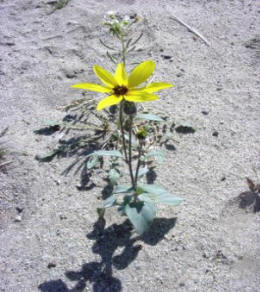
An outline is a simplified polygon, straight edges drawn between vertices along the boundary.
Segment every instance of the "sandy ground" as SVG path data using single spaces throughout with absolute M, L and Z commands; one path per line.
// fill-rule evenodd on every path
M 253 212 L 251 204 L 246 209 L 238 195 L 248 190 L 245 177 L 249 177 L 259 184 L 260 176 L 260 158 L 259 43 L 259 1 L 221 1 L 117 0 L 109 1 L 71 0 L 65 7 L 50 14 L 52 7 L 51 1 L 0 0 L 0 131 L 9 126 L 8 132 L 2 139 L 9 151 L 6 159 L 14 162 L 0 172 L 0 291 L 12 292 L 45 291 L 232 291 L 260 291 L 260 212 Z M 195 133 L 186 135 L 175 132 L 175 151 L 166 150 L 167 162 L 157 168 L 157 181 L 173 193 L 183 198 L 184 202 L 176 208 L 160 206 L 158 216 L 149 235 L 139 237 L 134 234 L 128 224 L 111 209 L 106 215 L 106 225 L 97 221 L 96 208 L 101 206 L 102 181 L 93 188 L 87 184 L 82 188 L 76 188 L 83 183 L 85 174 L 80 172 L 74 176 L 72 172 L 65 176 L 61 174 L 75 159 L 74 153 L 47 163 L 41 163 L 35 159 L 36 155 L 43 154 L 54 148 L 60 139 L 65 139 L 64 133 L 58 132 L 47 135 L 35 134 L 35 130 L 42 128 L 44 119 L 59 120 L 66 115 L 56 108 L 81 97 L 80 91 L 70 90 L 70 85 L 80 82 L 96 80 L 92 70 L 93 64 L 102 64 L 108 69 L 112 68 L 98 40 L 101 36 L 109 41 L 101 24 L 104 13 L 110 9 L 124 13 L 136 12 L 146 19 L 144 27 L 144 39 L 139 43 L 140 52 L 131 56 L 134 61 L 156 60 L 156 80 L 166 80 L 176 85 L 174 89 L 161 94 L 161 100 L 152 104 L 159 110 L 163 110 L 179 125 L 189 125 L 195 129 Z M 201 33 L 209 41 L 210 47 L 172 18 L 174 14 Z

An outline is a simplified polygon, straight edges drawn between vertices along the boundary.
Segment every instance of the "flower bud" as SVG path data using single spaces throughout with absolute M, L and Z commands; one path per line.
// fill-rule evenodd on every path
M 143 140 L 147 137 L 148 133 L 146 129 L 143 127 L 141 128 L 139 128 L 136 134 L 136 136 L 139 140 Z
M 134 102 L 125 101 L 123 106 L 125 107 L 123 109 L 125 114 L 130 115 L 135 115 L 137 111 L 137 110 L 136 106 Z

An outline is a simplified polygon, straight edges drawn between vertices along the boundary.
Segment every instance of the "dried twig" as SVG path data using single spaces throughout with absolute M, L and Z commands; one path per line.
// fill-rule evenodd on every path
M 207 41 L 205 37 L 201 35 L 198 31 L 191 27 L 187 24 L 177 17 L 175 16 L 174 16 L 170 17 L 170 18 L 178 22 L 187 28 L 188 30 L 189 31 L 193 33 L 197 36 L 208 46 L 210 46 L 209 42 Z
M 5 166 L 10 164 L 14 161 L 7 161 L 0 164 L 0 169 Z

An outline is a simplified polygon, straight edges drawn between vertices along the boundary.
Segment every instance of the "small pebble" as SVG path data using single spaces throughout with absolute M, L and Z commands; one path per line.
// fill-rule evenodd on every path
M 22 217 L 19 215 L 16 216 L 14 221 L 17 222 L 21 222 L 22 221 Z
M 17 212 L 20 213 L 23 211 L 23 208 L 20 207 L 16 207 Z
M 201 113 L 204 115 L 208 115 L 210 113 L 207 111 L 202 111 Z
M 218 137 L 219 133 L 216 131 L 215 130 L 212 134 L 212 136 L 217 137 Z
M 56 267 L 56 263 L 52 262 L 50 262 L 47 267 L 49 268 L 47 269 L 55 268 Z
M 166 55 L 161 55 L 162 58 L 166 60 L 168 60 L 172 58 L 172 56 Z
M 183 73 L 179 73 L 175 75 L 178 77 L 182 77 L 183 75 Z

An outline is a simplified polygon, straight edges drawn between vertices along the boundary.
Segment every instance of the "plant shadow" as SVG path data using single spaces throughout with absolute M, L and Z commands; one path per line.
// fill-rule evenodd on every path
M 260 211 L 260 197 L 258 194 L 258 193 L 250 191 L 249 191 L 241 193 L 238 197 L 239 201 L 239 208 L 244 209 L 250 209 L 255 213 Z
M 113 269 L 122 270 L 128 267 L 137 257 L 142 247 L 139 243 L 140 241 L 153 246 L 159 243 L 165 236 L 176 224 L 176 218 L 172 218 L 168 219 L 164 218 L 159 218 L 155 219 L 149 232 L 141 236 L 137 235 L 133 236 L 133 227 L 127 219 L 121 224 L 114 224 L 108 227 L 107 228 L 104 218 L 99 218 L 93 227 L 93 229 L 87 236 L 87 238 L 94 241 L 92 248 L 93 253 L 100 255 L 100 261 L 94 261 L 83 264 L 79 270 L 74 271 L 70 270 L 65 272 L 66 278 L 70 281 L 75 282 L 74 287 L 70 290 L 66 283 L 60 279 L 51 281 L 47 281 L 39 285 L 39 290 L 43 292 L 53 292 L 84 291 L 88 282 L 92 284 L 92 291 L 96 292 L 105 291 L 118 292 L 123 290 L 122 284 L 120 280 L 113 276 Z M 119 248 L 121 252 L 117 252 Z

